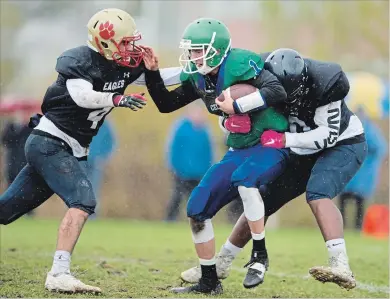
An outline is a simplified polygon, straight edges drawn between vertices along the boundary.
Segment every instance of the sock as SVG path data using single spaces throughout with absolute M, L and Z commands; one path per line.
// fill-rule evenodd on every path
M 326 246 L 330 255 L 333 255 L 333 253 L 338 253 L 342 252 L 346 254 L 346 251 L 345 240 L 341 238 L 337 239 L 335 239 L 326 241 Z
M 253 246 L 253 251 L 266 251 L 265 242 L 265 231 L 261 232 L 263 233 L 257 234 L 256 234 L 252 232 Z
M 222 246 L 221 250 L 221 254 L 224 255 L 230 255 L 234 257 L 235 257 L 241 252 L 243 248 L 238 247 L 230 242 L 228 239 L 225 244 Z
M 69 252 L 60 250 L 55 252 L 53 263 L 51 271 L 54 274 L 69 272 L 70 270 L 71 255 Z
M 341 238 L 337 239 L 335 239 L 326 241 L 326 246 L 328 250 L 328 253 L 330 260 L 335 259 L 344 266 L 349 268 L 348 262 L 348 258 L 346 250 L 345 240 Z
M 216 267 L 216 263 L 215 258 L 213 258 L 209 260 L 199 258 L 201 268 L 202 278 L 204 278 L 208 280 L 209 281 L 213 281 L 213 282 L 218 280 L 217 276 Z

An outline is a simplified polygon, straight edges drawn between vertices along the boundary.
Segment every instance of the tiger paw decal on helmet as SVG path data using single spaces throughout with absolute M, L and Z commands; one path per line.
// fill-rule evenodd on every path
M 108 21 L 105 23 L 100 24 L 99 29 L 100 30 L 99 34 L 103 39 L 107 40 L 115 36 L 115 31 L 113 31 L 114 25 L 109 23 L 109 21 Z

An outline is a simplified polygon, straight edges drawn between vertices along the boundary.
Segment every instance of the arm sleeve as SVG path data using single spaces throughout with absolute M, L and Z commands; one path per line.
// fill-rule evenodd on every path
M 160 74 L 165 86 L 171 86 L 181 84 L 180 75 L 182 71 L 182 67 L 173 67 L 169 68 L 164 68 L 160 70 Z M 146 85 L 145 74 L 143 73 L 142 75 L 133 82 L 130 84 L 135 85 L 139 85 L 144 86 Z
M 277 78 L 272 73 L 267 70 L 263 69 L 258 77 L 254 79 L 247 81 L 246 83 L 250 84 L 259 89 L 262 98 L 266 106 L 277 106 L 286 101 L 287 95 L 285 90 Z
M 161 113 L 169 113 L 179 109 L 196 100 L 200 98 L 196 91 L 190 82 L 186 81 L 182 83 L 182 85 L 171 91 L 168 91 L 161 76 L 159 71 L 153 71 L 145 70 L 145 79 L 147 88 L 152 99 Z
M 337 101 L 317 108 L 315 112 L 314 121 L 318 127 L 315 129 L 307 132 L 299 133 L 291 133 L 287 132 L 285 133 L 286 141 L 286 147 L 290 147 L 314 149 L 323 149 L 329 147 L 331 147 L 335 145 L 339 136 L 340 123 L 341 113 L 341 101 Z
M 115 93 L 102 92 L 98 92 L 93 90 L 93 84 L 83 79 L 68 79 L 66 82 L 67 89 L 74 102 L 79 106 L 84 108 L 93 109 L 110 107 L 114 107 L 112 98 Z

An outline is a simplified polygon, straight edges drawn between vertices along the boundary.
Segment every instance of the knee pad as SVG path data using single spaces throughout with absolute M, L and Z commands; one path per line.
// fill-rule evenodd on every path
M 209 189 L 201 186 L 197 186 L 192 192 L 189 199 L 187 203 L 187 217 L 188 217 L 200 222 L 204 221 L 208 217 L 206 215 L 207 213 L 206 208 L 211 194 Z
M 251 221 L 255 221 L 259 220 L 264 217 L 265 213 L 264 203 L 260 194 L 259 190 L 256 188 L 248 188 L 243 186 L 239 186 L 238 189 L 241 198 L 243 203 L 244 209 L 244 213 L 247 219 Z
M 191 224 L 192 236 L 193 241 L 195 244 L 204 243 L 208 242 L 214 238 L 213 226 L 211 220 L 212 219 L 208 219 L 204 221 L 200 221 L 192 220 Z

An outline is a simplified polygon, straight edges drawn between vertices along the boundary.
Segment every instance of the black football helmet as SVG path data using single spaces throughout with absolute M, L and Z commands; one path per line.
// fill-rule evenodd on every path
M 268 56 L 265 62 L 264 68 L 268 70 L 276 76 L 283 86 L 287 94 L 287 102 L 291 104 L 302 99 L 303 95 L 307 93 L 308 89 L 307 86 L 308 76 L 307 67 L 303 58 L 298 52 L 292 49 L 282 48 L 274 51 Z

